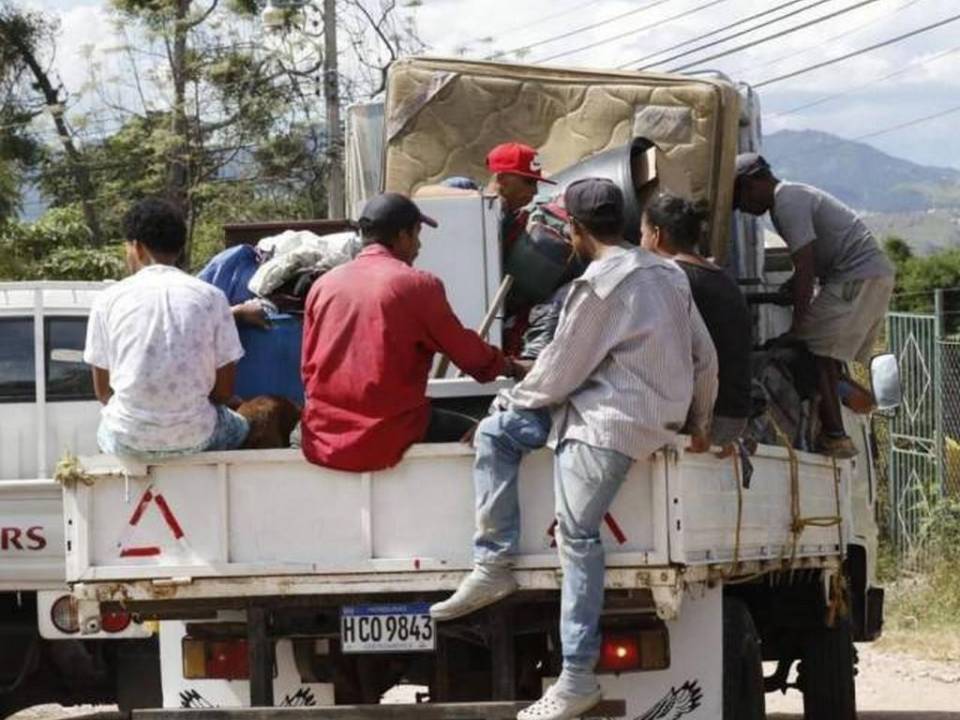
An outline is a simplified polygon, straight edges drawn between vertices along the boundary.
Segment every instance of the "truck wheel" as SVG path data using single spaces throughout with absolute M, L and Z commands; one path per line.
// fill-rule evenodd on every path
M 766 716 L 762 657 L 759 638 L 747 605 L 737 598 L 723 597 L 723 720 L 763 720 Z
M 834 628 L 821 628 L 810 632 L 804 640 L 802 659 L 798 670 L 800 686 L 804 694 L 804 720 L 856 720 L 855 679 L 856 652 L 852 642 L 849 624 L 844 622 Z

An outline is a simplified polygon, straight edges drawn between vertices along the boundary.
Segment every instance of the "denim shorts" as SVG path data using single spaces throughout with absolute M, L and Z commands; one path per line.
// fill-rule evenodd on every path
M 158 460 L 189 455 L 207 451 L 230 450 L 240 448 L 249 433 L 249 424 L 245 418 L 224 405 L 215 405 L 217 416 L 216 424 L 212 434 L 208 440 L 194 447 L 156 451 L 142 450 L 128 446 L 101 422 L 97 434 L 98 445 L 103 453 L 122 456 L 127 456 L 143 460 Z

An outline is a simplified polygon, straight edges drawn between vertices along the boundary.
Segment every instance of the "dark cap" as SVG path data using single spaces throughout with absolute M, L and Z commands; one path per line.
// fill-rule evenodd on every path
M 624 198 L 621 189 L 611 180 L 604 178 L 583 178 L 568 185 L 564 194 L 564 204 L 569 215 L 588 226 L 600 223 L 607 224 L 622 224 L 624 220 Z
M 749 177 L 761 172 L 770 170 L 770 166 L 763 156 L 756 153 L 744 153 L 737 156 L 736 161 L 736 178 Z
M 393 233 L 403 229 L 411 227 L 420 222 L 435 228 L 439 225 L 437 221 L 423 214 L 415 203 L 403 194 L 389 192 L 377 195 L 371 198 L 364 207 L 358 222 L 361 231 L 365 233 L 375 231 Z

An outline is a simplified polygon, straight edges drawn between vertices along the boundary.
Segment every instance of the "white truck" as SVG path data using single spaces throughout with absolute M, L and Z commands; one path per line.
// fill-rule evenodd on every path
M 350 474 L 308 465 L 295 449 L 212 453 L 148 464 L 107 456 L 86 457 L 80 474 L 63 488 L 68 580 L 77 599 L 81 633 L 100 631 L 105 614 L 121 609 L 159 620 L 164 708 L 146 715 L 175 718 L 184 708 L 309 706 L 312 714 L 342 719 L 401 714 L 446 720 L 510 717 L 520 702 L 534 700 L 559 669 L 558 612 L 559 567 L 552 541 L 551 463 L 547 449 L 528 456 L 521 467 L 522 541 L 516 569 L 522 590 L 513 598 L 462 620 L 435 626 L 426 613 L 427 604 L 450 593 L 469 569 L 473 513 L 470 449 L 459 445 L 414 446 L 399 465 L 385 472 Z M 606 519 L 607 588 L 600 670 L 606 700 L 592 715 L 631 718 L 762 718 L 765 692 L 794 686 L 803 691 L 807 719 L 854 719 L 854 642 L 875 639 L 882 624 L 882 590 L 874 585 L 877 530 L 873 515 L 876 488 L 869 419 L 851 413 L 844 419 L 861 452 L 855 461 L 834 462 L 782 443 L 761 444 L 748 462 L 685 454 L 682 443 L 636 465 Z M 349 183 L 356 201 L 380 187 L 408 192 L 452 174 L 481 176 L 485 150 L 503 139 L 522 139 L 540 148 L 548 171 L 557 171 L 639 137 L 647 137 L 685 169 L 693 193 L 711 204 L 710 246 L 746 284 L 765 282 L 764 253 L 752 224 L 730 218 L 733 153 L 757 147 L 759 112 L 752 94 L 720 79 L 578 71 L 420 59 L 393 65 L 383 110 L 364 108 L 351 136 Z M 501 280 L 497 208 L 490 199 L 478 196 L 419 200 L 442 228 L 425 236 L 419 264 L 443 277 L 456 310 L 470 325 L 485 313 Z M 455 378 L 430 382 L 432 397 L 463 407 L 482 405 L 498 388 Z M 397 685 L 415 686 L 417 703 L 404 710 L 377 705 Z M 784 323 L 775 307 L 758 312 L 758 343 Z M 778 671 L 764 679 L 761 660 L 778 660 Z M 622 185 L 632 194 L 630 169 Z
M 49 477 L 63 452 L 88 453 L 97 451 L 94 432 L 100 408 L 93 395 L 89 369 L 81 359 L 90 302 L 103 283 L 40 282 L 36 283 L 0 283 L 0 527 L 0 718 L 35 703 L 121 703 L 125 708 L 159 694 L 157 641 L 125 612 L 112 613 L 101 618 L 101 631 L 80 637 L 75 605 L 65 581 L 65 550 L 61 487 Z

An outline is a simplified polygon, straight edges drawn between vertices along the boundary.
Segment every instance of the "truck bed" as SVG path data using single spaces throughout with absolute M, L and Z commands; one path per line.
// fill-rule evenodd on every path
M 474 522 L 471 449 L 458 444 L 413 446 L 399 466 L 375 473 L 347 473 L 309 465 L 297 450 L 238 451 L 203 454 L 145 465 L 106 455 L 82 459 L 91 483 L 65 487 L 68 580 L 81 596 L 103 600 L 153 600 L 274 595 L 442 590 L 453 588 L 470 565 Z M 835 564 L 849 533 L 851 465 L 797 452 L 799 517 L 830 517 L 843 516 L 841 527 L 806 527 L 794 543 L 790 460 L 785 448 L 761 446 L 752 460 L 754 471 L 749 488 L 738 487 L 739 476 L 733 461 L 669 449 L 635 465 L 613 505 L 601 534 L 607 546 L 608 586 L 645 587 L 684 572 L 715 570 L 732 573 L 794 559 L 799 566 Z M 521 468 L 522 541 L 516 564 L 522 587 L 557 587 L 558 558 L 553 543 L 552 452 L 545 450 L 527 456 Z

